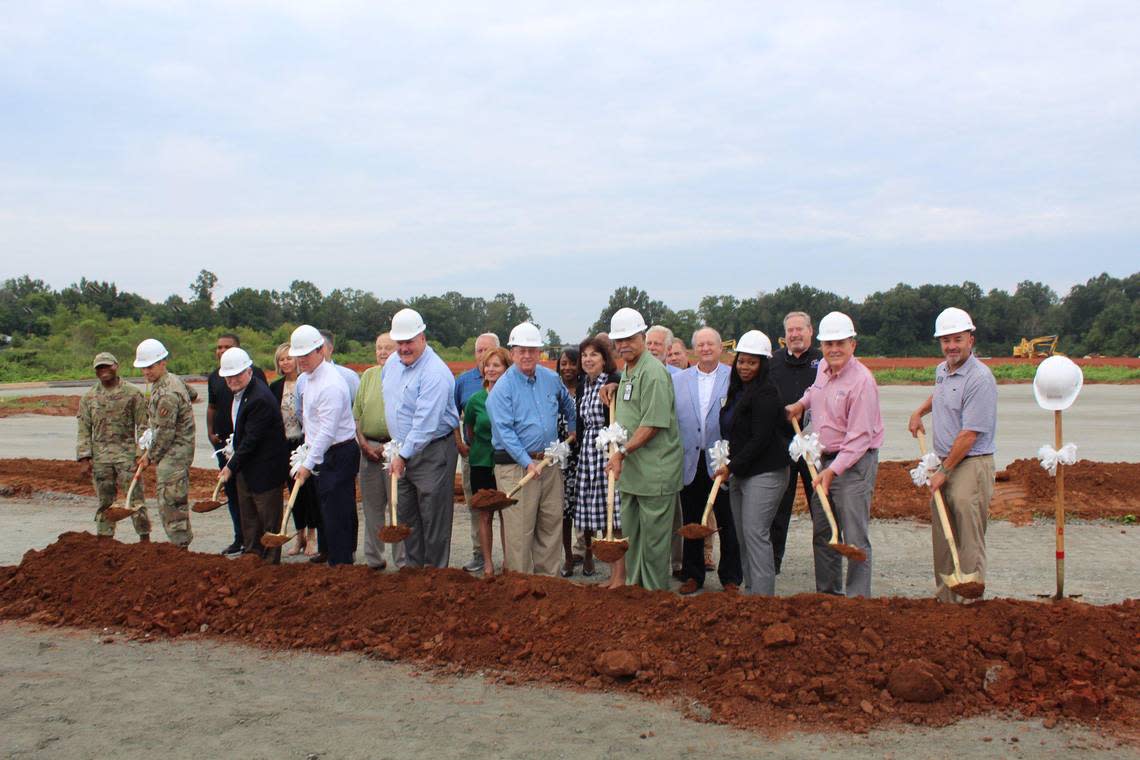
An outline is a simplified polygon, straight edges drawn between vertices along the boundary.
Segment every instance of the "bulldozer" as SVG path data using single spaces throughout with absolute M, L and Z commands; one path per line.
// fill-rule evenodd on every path
M 1012 356 L 1016 358 L 1041 358 L 1055 355 L 1059 336 L 1055 335 L 1048 335 L 1030 339 L 1022 338 L 1020 342 L 1012 347 Z

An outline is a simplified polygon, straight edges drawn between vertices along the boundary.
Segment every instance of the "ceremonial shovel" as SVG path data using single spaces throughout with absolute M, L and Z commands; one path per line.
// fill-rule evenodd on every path
M 962 597 L 972 599 L 981 597 L 986 589 L 980 573 L 962 574 L 955 538 L 952 531 L 942 494 L 940 489 L 934 491 L 934 500 L 944 535 L 949 547 L 954 567 L 953 575 L 940 574 L 941 581 L 955 593 Z M 926 456 L 926 444 L 925 433 L 920 430 L 916 433 L 921 455 Z
M 857 547 L 839 542 L 837 524 L 826 492 L 821 486 L 816 486 L 816 492 L 819 498 L 823 510 L 831 529 L 831 535 L 828 546 L 849 559 L 862 562 L 866 560 L 866 555 L 864 551 Z M 818 476 L 816 469 L 810 458 L 805 455 L 804 460 L 807 464 L 813 482 Z M 797 435 L 802 435 L 798 419 L 793 419 L 792 424 Z
M 493 489 L 481 489 L 472 496 L 470 508 L 483 511 L 498 511 L 517 503 L 516 495 L 551 463 L 566 455 L 562 452 L 562 448 L 568 445 L 564 442 L 553 443 L 547 449 L 544 458 L 538 462 L 535 470 L 528 473 L 507 493 Z
M 716 531 L 708 526 L 718 492 L 725 478 L 719 474 L 715 477 L 700 524 L 684 524 L 676 533 L 685 539 L 696 540 L 702 540 L 714 534 Z M 728 452 L 727 441 L 721 441 L 709 450 L 710 455 L 720 454 L 719 444 L 723 444 L 723 456 L 714 457 L 714 465 L 719 471 L 721 462 L 726 466 L 728 462 L 727 456 Z
M 112 522 L 117 522 L 134 514 L 142 505 L 133 508 L 116 504 L 107 508 L 103 513 L 104 518 Z M 137 469 L 131 481 L 123 503 L 129 505 L 133 491 L 142 473 L 141 464 Z
M 411 528 L 405 525 L 398 525 L 397 509 L 398 479 L 395 475 L 390 474 L 390 506 L 391 524 L 383 526 L 378 532 L 378 538 L 384 543 L 398 543 L 403 541 L 411 535 Z
M 196 501 L 192 506 L 192 510 L 197 513 L 207 513 L 218 508 L 223 504 L 218 499 L 219 493 L 224 482 L 219 478 L 210 499 Z
M 613 535 L 613 522 L 616 485 L 616 477 L 611 469 L 608 475 L 607 490 L 607 530 L 605 539 L 593 540 L 591 544 L 594 556 L 601 561 L 611 564 L 620 560 L 625 555 L 629 548 L 628 539 L 615 539 Z M 616 422 L 616 397 L 610 403 L 610 419 Z M 611 456 L 617 448 L 616 442 L 610 442 L 609 451 Z
M 284 513 L 279 533 L 264 532 L 261 538 L 261 543 L 263 547 L 270 549 L 280 547 L 294 538 L 296 534 L 289 535 L 286 531 L 286 527 L 297 496 L 302 485 L 302 481 L 295 481 Z

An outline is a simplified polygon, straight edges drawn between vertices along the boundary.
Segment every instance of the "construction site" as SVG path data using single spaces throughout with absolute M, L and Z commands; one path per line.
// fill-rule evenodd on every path
M 1064 599 L 1053 599 L 1055 483 L 1033 455 L 1054 431 L 1025 384 L 1001 386 L 997 483 L 991 511 L 986 599 L 969 606 L 939 605 L 930 598 L 930 505 L 908 473 L 918 456 L 904 422 L 924 387 L 881 387 L 887 442 L 873 500 L 874 598 L 849 600 L 812 594 L 811 525 L 798 503 L 775 599 L 719 594 L 714 577 L 699 596 L 598 588 L 608 573 L 568 581 L 510 574 L 482 581 L 458 569 L 374 572 L 365 567 L 329 568 L 290 558 L 280 567 L 216 556 L 229 528 L 221 512 L 193 516 L 195 539 L 188 554 L 162 542 L 139 546 L 125 522 L 115 542 L 92 536 L 93 489 L 73 460 L 76 388 L 6 388 L 0 442 L 0 646 L 4 654 L 6 749 L 13 756 L 142 756 L 160 751 L 170 756 L 329 757 L 405 756 L 446 746 L 442 756 L 697 755 L 796 757 L 831 752 L 860 757 L 988 757 L 1080 752 L 1091 757 L 1132 756 L 1140 739 L 1140 554 L 1136 550 L 1140 461 L 1129 432 L 1140 427 L 1140 401 L 1136 385 L 1089 385 L 1066 419 L 1065 440 L 1078 443 L 1081 461 L 1066 467 L 1067 568 Z M 203 445 L 192 470 L 191 500 L 209 498 L 217 474 Z M 467 554 L 466 508 L 456 505 L 452 558 Z

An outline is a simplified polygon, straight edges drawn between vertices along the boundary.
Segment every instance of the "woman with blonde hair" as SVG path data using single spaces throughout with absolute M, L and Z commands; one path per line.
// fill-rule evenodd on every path
M 279 402 L 290 453 L 302 444 L 304 440 L 301 420 L 296 413 L 295 387 L 298 376 L 298 369 L 294 358 L 288 355 L 290 343 L 281 343 L 274 352 L 275 368 L 279 377 L 270 384 L 270 389 Z M 300 489 L 292 511 L 294 522 L 297 532 L 297 540 L 287 554 L 312 556 L 317 553 L 317 530 L 320 526 L 320 513 L 314 481 L 310 478 Z M 288 484 L 292 490 L 293 482 L 291 477 Z

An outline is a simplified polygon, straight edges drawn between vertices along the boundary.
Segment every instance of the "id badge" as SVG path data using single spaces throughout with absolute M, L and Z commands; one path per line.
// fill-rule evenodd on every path
M 628 382 L 625 384 L 625 388 L 623 396 L 623 400 L 627 402 L 631 400 L 633 387 L 632 382 Z

